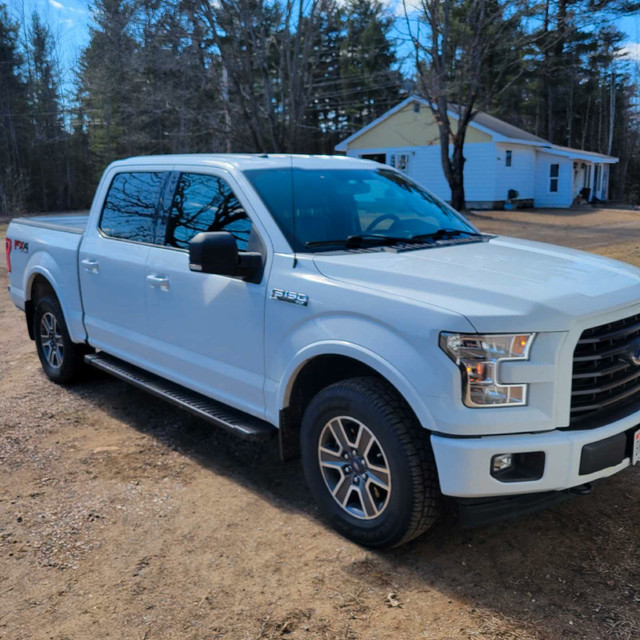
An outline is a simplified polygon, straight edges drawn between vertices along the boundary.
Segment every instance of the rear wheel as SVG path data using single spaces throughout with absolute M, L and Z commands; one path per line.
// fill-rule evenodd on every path
M 83 369 L 83 359 L 86 349 L 84 345 L 73 343 L 70 338 L 61 308 L 57 299 L 53 296 L 46 296 L 36 301 L 34 316 L 34 336 L 38 354 L 45 374 L 54 382 L 64 384 L 73 381 Z
M 312 400 L 305 413 L 302 426 L 302 458 L 307 481 L 320 509 L 334 527 L 347 538 L 364 545 L 381 548 L 402 544 L 426 531 L 435 521 L 439 513 L 440 495 L 435 466 L 427 434 L 395 391 L 382 381 L 375 378 L 353 378 L 327 387 Z

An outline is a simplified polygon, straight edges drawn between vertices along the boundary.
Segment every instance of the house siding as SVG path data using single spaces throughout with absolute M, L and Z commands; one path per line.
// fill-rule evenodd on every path
M 534 206 L 539 207 L 568 207 L 572 205 L 573 163 L 570 159 L 538 151 L 536 161 L 534 202 Z M 550 166 L 553 164 L 559 164 L 558 192 L 550 192 Z
M 427 106 L 420 104 L 418 110 L 414 110 L 414 103 L 411 103 L 350 142 L 348 146 L 349 150 L 361 150 L 375 148 L 434 146 L 439 147 L 439 131 L 432 114 Z M 493 140 L 490 135 L 474 127 L 472 122 L 468 128 L 466 136 L 466 143 L 484 143 Z M 457 131 L 457 119 L 450 119 L 452 131 Z
M 447 201 L 451 201 L 451 193 L 449 185 L 445 177 L 441 162 L 440 147 L 431 145 L 417 148 L 408 146 L 388 148 L 350 149 L 346 154 L 352 157 L 380 153 L 386 153 L 388 163 L 391 154 L 408 153 L 410 157 L 408 175 L 435 195 Z M 492 143 L 478 143 L 464 147 L 466 160 L 464 174 L 465 195 L 468 202 L 483 202 L 493 204 L 495 193 L 495 174 L 493 170 L 496 160 L 496 145 Z M 454 151 L 450 147 L 449 154 Z
M 495 201 L 507 201 L 509 189 L 517 190 L 519 200 L 529 200 L 534 198 L 534 188 L 536 168 L 536 153 L 535 148 L 522 145 L 499 143 L 496 147 L 496 188 L 494 197 Z M 506 166 L 506 150 L 512 150 L 512 160 L 510 168 Z

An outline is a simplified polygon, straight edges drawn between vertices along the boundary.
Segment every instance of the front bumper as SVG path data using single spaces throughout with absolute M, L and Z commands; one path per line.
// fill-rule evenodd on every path
M 618 434 L 626 434 L 629 444 L 633 432 L 640 427 L 640 411 L 605 426 L 589 430 L 557 430 L 541 433 L 463 438 L 455 438 L 432 434 L 431 440 L 437 466 L 442 493 L 448 496 L 464 498 L 475 498 L 513 495 L 570 489 L 619 472 L 631 464 L 630 443 L 612 465 L 585 474 L 585 461 L 602 441 L 612 442 Z M 545 454 L 544 470 L 540 479 L 505 482 L 494 478 L 490 472 L 492 458 L 496 454 L 541 452 Z M 585 445 L 593 445 L 584 451 Z

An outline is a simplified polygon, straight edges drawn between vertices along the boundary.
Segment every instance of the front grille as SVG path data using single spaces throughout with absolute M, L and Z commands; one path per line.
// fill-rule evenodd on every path
M 640 337 L 640 314 L 588 329 L 583 332 L 574 352 L 571 403 L 571 416 L 570 427 L 581 428 L 593 428 L 627 415 L 640 408 L 640 367 L 625 359 L 633 341 Z

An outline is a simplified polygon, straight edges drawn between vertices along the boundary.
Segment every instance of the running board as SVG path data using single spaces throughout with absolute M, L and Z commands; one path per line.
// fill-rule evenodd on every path
M 265 421 L 240 411 L 193 391 L 104 353 L 86 354 L 85 360 L 89 365 L 106 372 L 192 413 L 205 420 L 247 439 L 265 439 L 277 431 L 276 427 Z

